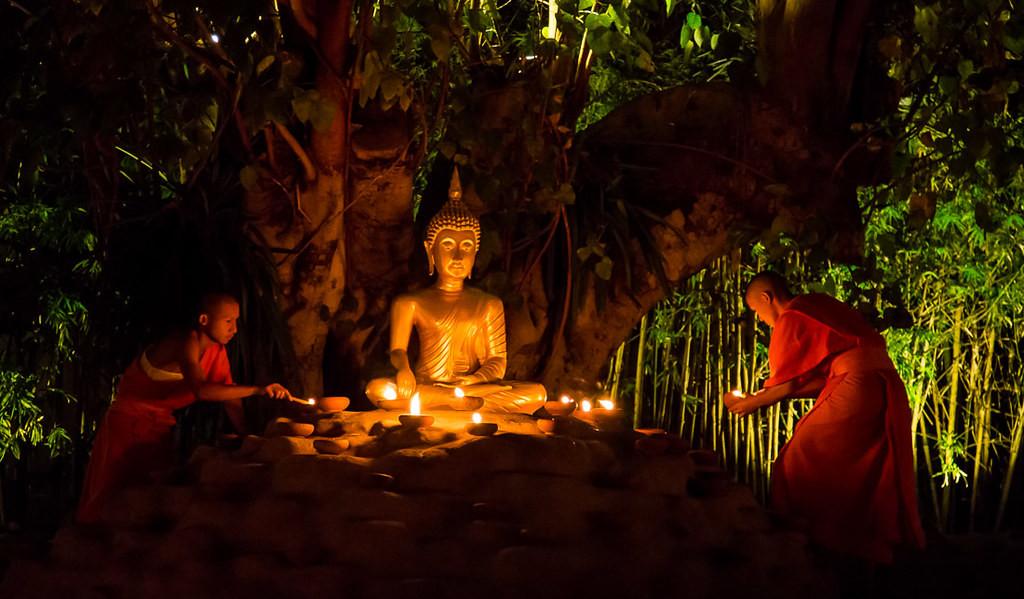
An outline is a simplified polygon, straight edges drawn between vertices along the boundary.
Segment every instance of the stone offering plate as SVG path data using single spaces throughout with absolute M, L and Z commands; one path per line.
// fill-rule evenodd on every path
M 552 416 L 567 416 L 571 414 L 576 410 L 577 406 L 575 401 L 566 402 L 556 401 L 549 401 L 544 403 L 544 409 Z
M 399 416 L 399 421 L 403 427 L 410 428 L 420 428 L 427 427 L 433 424 L 434 420 L 434 417 L 429 415 L 418 415 L 404 414 Z
M 350 402 L 349 398 L 344 396 L 328 396 L 317 399 L 317 407 L 321 412 L 330 413 L 342 412 L 349 406 Z

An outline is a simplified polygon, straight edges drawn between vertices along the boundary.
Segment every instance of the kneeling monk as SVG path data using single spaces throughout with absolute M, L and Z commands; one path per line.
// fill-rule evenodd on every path
M 856 311 L 826 294 L 791 295 L 783 277 L 769 271 L 754 276 L 747 289 L 745 301 L 761 320 L 773 328 L 769 349 L 770 376 L 761 391 L 748 395 L 727 393 L 723 399 L 731 413 L 745 415 L 786 398 L 818 396 L 812 409 L 797 422 L 792 437 L 779 452 L 772 474 L 771 501 L 773 509 L 805 523 L 810 538 L 824 548 L 878 563 L 891 563 L 895 546 L 923 547 L 924 537 L 918 514 L 911 444 L 911 415 L 905 388 L 888 355 L 884 339 Z
M 239 433 L 244 429 L 241 399 L 261 393 L 279 399 L 294 399 L 283 386 L 274 383 L 265 387 L 235 385 L 232 380 L 229 363 L 224 345 L 236 335 L 239 306 L 235 298 L 220 294 L 211 294 L 203 297 L 196 329 L 169 336 L 147 349 L 130 365 L 121 378 L 114 401 L 108 409 L 95 438 L 76 517 L 80 524 L 95 521 L 100 515 L 103 501 L 111 491 L 130 483 L 145 481 L 150 473 L 173 465 L 172 427 L 176 423 L 172 412 L 199 400 L 223 402 L 229 418 Z

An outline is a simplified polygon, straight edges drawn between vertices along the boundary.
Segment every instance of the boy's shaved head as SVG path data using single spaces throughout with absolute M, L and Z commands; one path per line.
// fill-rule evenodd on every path
M 753 294 L 759 293 L 763 291 L 767 291 L 776 297 L 785 298 L 791 298 L 792 294 L 789 289 L 786 279 L 774 271 L 762 271 L 753 277 L 748 284 L 746 289 L 745 296 L 749 298 Z
M 200 301 L 198 312 L 200 314 L 213 314 L 220 308 L 225 305 L 238 305 L 237 299 L 230 294 L 222 292 L 208 292 L 203 295 Z

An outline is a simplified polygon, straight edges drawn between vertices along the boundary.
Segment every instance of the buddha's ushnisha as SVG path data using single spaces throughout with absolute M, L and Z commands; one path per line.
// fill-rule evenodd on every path
M 543 405 L 547 394 L 542 384 L 503 380 L 507 363 L 504 312 L 501 300 L 478 289 L 464 286 L 464 280 L 470 277 L 480 241 L 480 222 L 461 201 L 461 189 L 457 170 L 453 174 L 447 202 L 428 224 L 424 241 L 431 273 L 437 272 L 435 284 L 423 290 L 398 296 L 392 303 L 390 318 L 390 361 L 396 369 L 396 377 L 375 379 L 367 385 L 366 394 L 376 406 L 386 409 L 406 409 L 411 396 L 418 391 L 423 408 L 480 409 L 504 412 L 532 413 Z M 407 349 L 413 328 L 419 337 L 419 356 L 414 370 L 410 365 Z M 465 395 L 457 396 L 456 388 Z

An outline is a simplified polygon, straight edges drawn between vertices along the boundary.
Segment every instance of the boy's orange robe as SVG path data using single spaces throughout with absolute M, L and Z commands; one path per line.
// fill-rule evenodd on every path
M 101 514 L 103 502 L 111 491 L 136 482 L 145 482 L 150 473 L 173 466 L 173 449 L 172 428 L 176 421 L 172 412 L 197 401 L 196 395 L 185 381 L 153 381 L 141 365 L 137 357 L 123 375 L 114 400 L 107 412 L 95 438 L 76 516 L 78 523 L 95 522 Z M 223 345 L 213 344 L 204 351 L 200 358 L 199 364 L 206 382 L 233 384 L 229 362 Z
M 854 310 L 826 294 L 798 295 L 778 317 L 769 344 L 770 377 L 764 386 L 775 386 L 795 379 L 806 380 L 817 374 L 828 378 L 812 409 L 800 419 L 790 440 L 782 447 L 774 466 L 771 490 L 772 508 L 806 524 L 809 536 L 822 547 L 881 563 L 892 562 L 894 546 L 923 547 L 924 539 L 917 508 L 911 439 L 911 415 L 905 388 L 887 353 L 884 339 Z

